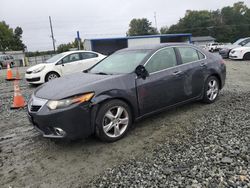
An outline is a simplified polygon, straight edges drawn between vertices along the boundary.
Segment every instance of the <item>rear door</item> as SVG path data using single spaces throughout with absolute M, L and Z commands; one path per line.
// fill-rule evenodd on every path
M 98 62 L 99 62 L 100 58 L 99 60 L 99 55 L 95 53 L 89 52 L 82 52 L 80 53 L 81 55 L 81 60 L 79 64 L 81 70 L 85 70 L 88 69 L 94 65 Z
M 62 59 L 60 65 L 61 67 L 61 71 L 63 75 L 71 74 L 76 72 L 80 72 L 81 70 L 81 64 L 80 66 L 81 60 L 80 53 L 74 53 L 69 55 L 68 55 Z
M 184 84 L 183 91 L 183 97 L 182 95 L 183 100 L 186 100 L 194 98 L 200 96 L 202 93 L 205 80 L 205 76 L 207 65 L 207 61 L 206 57 L 203 53 L 196 49 L 191 47 L 176 47 L 178 55 L 179 55 L 181 60 L 181 64 L 180 67 L 184 77 L 184 81 L 183 86 Z
M 149 75 L 146 79 L 138 78 L 136 80 L 138 99 L 139 106 L 140 110 L 140 114 L 143 115 L 157 110 L 165 107 L 173 105 L 180 102 L 182 94 L 183 86 L 183 75 L 179 68 L 175 51 L 173 47 L 167 47 L 156 52 L 145 65 L 145 67 L 149 73 Z

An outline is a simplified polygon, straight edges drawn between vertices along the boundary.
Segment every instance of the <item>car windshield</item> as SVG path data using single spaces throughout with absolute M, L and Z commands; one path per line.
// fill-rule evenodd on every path
M 99 74 L 124 74 L 133 72 L 136 68 L 146 56 L 149 52 L 149 50 L 130 50 L 128 51 L 124 51 L 115 53 L 106 58 L 99 63 L 95 66 L 89 71 L 90 73 Z
M 245 40 L 246 39 L 241 39 L 237 40 L 237 41 L 232 44 L 234 45 L 240 45 L 241 42 Z
M 60 53 L 62 54 L 58 54 L 47 60 L 46 63 L 53 63 L 57 61 L 65 55 L 64 53 Z
M 243 46 L 247 47 L 250 47 L 250 42 L 245 45 Z

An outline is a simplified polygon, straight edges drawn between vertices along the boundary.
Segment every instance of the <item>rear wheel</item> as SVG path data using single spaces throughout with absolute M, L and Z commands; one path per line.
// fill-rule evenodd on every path
M 101 139 L 103 141 L 109 142 L 113 142 L 118 140 L 122 138 L 127 132 L 132 122 L 132 119 L 130 107 L 124 102 L 120 100 L 113 100 L 106 103 L 105 103 L 101 106 L 96 119 L 96 133 L 97 137 Z
M 52 72 L 48 73 L 45 77 L 45 81 L 47 82 L 60 77 L 58 73 L 54 72 Z
M 210 76 L 205 83 L 203 99 L 203 102 L 208 103 L 208 104 L 211 103 L 215 102 L 219 95 L 219 82 L 217 78 L 218 77 L 212 76 Z
M 250 52 L 249 52 L 245 54 L 244 53 L 243 59 L 246 60 L 250 60 Z

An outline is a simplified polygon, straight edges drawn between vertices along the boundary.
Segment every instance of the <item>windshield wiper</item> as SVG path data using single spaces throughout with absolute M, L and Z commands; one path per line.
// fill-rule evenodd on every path
M 98 72 L 93 74 L 106 75 L 112 75 L 104 72 Z

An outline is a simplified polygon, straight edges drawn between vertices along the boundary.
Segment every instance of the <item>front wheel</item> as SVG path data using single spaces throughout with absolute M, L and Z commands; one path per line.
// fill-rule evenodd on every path
M 250 52 L 249 52 L 245 54 L 244 53 L 243 60 L 250 60 Z
M 127 132 L 129 128 L 132 123 L 132 117 L 130 107 L 124 102 L 120 100 L 113 100 L 105 103 L 101 106 L 96 119 L 96 133 L 97 137 L 106 142 L 113 142 L 118 140 L 122 138 Z
M 203 98 L 203 102 L 210 104 L 211 103 L 215 102 L 219 95 L 219 91 L 220 91 L 219 87 L 219 83 L 218 79 L 214 76 L 210 76 L 205 83 Z
M 48 73 L 45 77 L 45 82 L 47 82 L 60 77 L 58 73 L 52 72 Z

